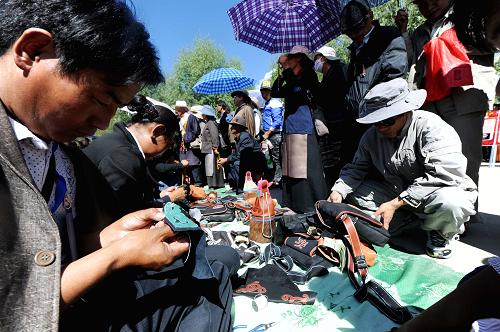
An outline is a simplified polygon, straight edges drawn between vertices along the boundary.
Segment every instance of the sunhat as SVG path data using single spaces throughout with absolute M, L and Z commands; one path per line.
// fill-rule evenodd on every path
M 305 55 L 307 55 L 311 52 L 310 51 L 307 47 L 300 45 L 296 45 L 292 47 L 292 48 L 288 54 L 297 54 L 301 53 Z
M 260 90 L 270 90 L 272 89 L 272 85 L 270 80 L 263 80 L 260 87 Z
M 418 90 L 410 91 L 407 82 L 401 78 L 397 78 L 390 81 L 378 84 L 371 89 L 366 95 L 360 104 L 359 109 L 359 117 L 357 120 L 358 123 L 367 124 L 371 124 L 411 111 L 419 109 L 425 101 L 427 94 L 426 90 Z
M 255 108 L 260 108 L 260 104 L 258 98 L 254 96 L 251 96 L 250 98 L 254 107 Z
M 172 112 L 173 113 L 175 113 L 175 110 L 169 105 L 160 101 L 154 99 L 146 96 L 147 101 L 148 100 L 156 106 L 161 106 L 166 108 Z
M 202 105 L 192 105 L 190 109 L 190 113 L 199 119 L 203 119 L 201 111 L 203 107 Z
M 339 60 L 339 59 L 336 54 L 336 51 L 331 47 L 327 46 L 323 46 L 315 52 L 310 53 L 310 59 L 314 61 L 314 60 L 317 55 L 321 55 L 331 61 Z
M 246 130 L 247 128 L 247 126 L 246 121 L 244 117 L 238 114 L 231 120 L 230 124 L 234 125 L 238 125 L 244 127 Z
M 201 109 L 201 114 L 208 116 L 216 117 L 215 116 L 215 111 L 211 106 L 207 105 L 203 105 Z
M 186 101 L 181 100 L 177 100 L 175 104 L 175 108 L 182 108 L 186 110 L 188 110 L 188 106 L 186 102 Z

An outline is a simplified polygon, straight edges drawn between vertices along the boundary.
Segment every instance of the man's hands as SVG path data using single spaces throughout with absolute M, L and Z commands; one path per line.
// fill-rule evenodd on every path
M 389 225 L 393 218 L 395 211 L 402 206 L 405 205 L 405 202 L 397 197 L 396 198 L 388 202 L 386 202 L 380 205 L 376 212 L 374 213 L 373 217 L 381 216 L 383 220 L 384 227 L 385 229 L 389 229 Z
M 269 138 L 270 134 L 270 132 L 268 131 L 264 133 L 262 137 L 264 139 L 262 140 L 267 140 Z
M 161 209 L 152 208 L 128 214 L 114 223 L 105 228 L 100 234 L 101 247 L 110 249 L 115 254 L 116 266 L 118 268 L 129 266 L 138 266 L 156 269 L 169 264 L 188 250 L 189 244 L 186 238 L 174 234 L 170 227 L 163 222 L 164 215 Z
M 170 227 L 162 221 L 161 221 L 149 229 L 143 229 L 128 233 L 124 238 L 111 244 L 117 248 L 118 253 L 123 253 L 117 261 L 116 267 L 119 268 L 131 266 L 154 269 L 156 270 L 168 265 L 189 250 L 189 241 L 187 237 L 180 235 L 175 235 Z
M 176 202 L 184 200 L 186 196 L 186 192 L 184 188 L 182 187 L 177 187 L 179 188 L 173 187 L 169 187 L 160 192 L 160 198 L 162 198 L 166 196 L 169 196 L 171 202 Z
M 108 246 L 113 242 L 122 238 L 132 231 L 136 231 L 142 229 L 148 229 L 158 222 L 165 218 L 164 214 L 161 209 L 155 208 L 150 208 L 152 209 L 141 210 L 127 215 L 103 229 L 100 234 L 100 243 L 103 248 Z
M 218 159 L 217 163 L 219 167 L 220 167 L 227 163 L 228 159 L 226 158 L 222 158 Z
M 332 191 L 330 195 L 327 200 L 330 202 L 337 203 L 341 203 L 343 199 L 342 195 L 336 191 Z
M 100 238 L 102 248 L 78 259 L 69 264 L 62 272 L 61 283 L 61 304 L 65 305 L 73 302 L 84 294 L 111 273 L 116 270 L 131 266 L 153 269 L 159 269 L 170 264 L 189 250 L 189 242 L 185 237 L 174 234 L 170 227 L 163 222 L 164 216 L 160 209 L 152 208 L 135 212 L 125 216 L 101 231 Z
M 183 167 L 185 167 L 189 166 L 189 161 L 187 160 L 181 160 L 181 163 Z

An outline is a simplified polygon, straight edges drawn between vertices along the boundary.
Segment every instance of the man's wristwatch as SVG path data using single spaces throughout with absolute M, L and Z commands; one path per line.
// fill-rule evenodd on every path
M 398 197 L 413 208 L 418 208 L 416 207 L 420 206 L 421 202 L 409 196 L 409 194 L 405 191 L 403 191 Z

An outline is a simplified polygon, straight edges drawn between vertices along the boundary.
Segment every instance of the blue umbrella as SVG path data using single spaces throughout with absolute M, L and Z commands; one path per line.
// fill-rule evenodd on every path
M 247 88 L 255 85 L 256 84 L 255 80 L 245 75 L 239 70 L 232 68 L 218 68 L 206 74 L 196 83 L 192 89 L 197 93 L 210 95 L 211 94 L 221 94 Z

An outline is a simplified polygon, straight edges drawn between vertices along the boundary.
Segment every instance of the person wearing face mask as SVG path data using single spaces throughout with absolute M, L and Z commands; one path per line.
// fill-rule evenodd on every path
M 323 173 L 321 157 L 317 134 L 311 110 L 315 105 L 315 99 L 319 92 L 319 84 L 317 76 L 313 68 L 313 61 L 306 55 L 311 52 L 302 46 L 294 46 L 288 55 L 279 57 L 279 62 L 282 67 L 283 71 L 273 84 L 271 91 L 271 97 L 284 98 L 285 102 L 284 123 L 282 129 L 282 182 L 283 204 L 296 212 L 301 213 L 313 211 L 315 202 L 327 196 L 327 188 Z
M 320 84 L 319 92 L 317 98 L 317 102 L 323 109 L 329 134 L 321 138 L 320 141 L 325 179 L 328 187 L 332 187 L 334 179 L 337 179 L 341 168 L 352 160 L 353 154 L 343 150 L 344 145 L 343 142 L 350 139 L 349 130 L 356 126 L 352 117 L 347 117 L 344 98 L 347 90 L 347 85 L 346 74 L 347 66 L 337 57 L 334 49 L 327 46 L 323 46 L 315 52 L 311 53 L 310 58 L 314 61 L 314 67 L 316 71 L 323 74 L 323 78 Z
M 157 156 L 172 146 L 177 145 L 180 135 L 180 129 L 176 117 L 172 111 L 162 106 L 154 105 L 142 95 L 136 95 L 128 108 L 136 113 L 127 125 L 120 123 L 116 124 L 112 133 L 102 136 L 91 143 L 88 147 L 83 150 L 89 159 L 97 166 L 117 195 L 121 209 L 125 213 L 150 207 L 161 206 L 164 201 L 182 201 L 185 197 L 184 189 L 171 187 L 166 189 L 162 199 L 157 191 L 158 183 L 154 180 L 149 171 L 146 160 Z

